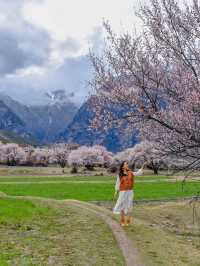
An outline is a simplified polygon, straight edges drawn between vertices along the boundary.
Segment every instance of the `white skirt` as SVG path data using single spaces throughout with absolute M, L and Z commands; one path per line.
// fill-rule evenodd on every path
M 126 191 L 121 191 L 119 192 L 119 196 L 115 206 L 113 209 L 113 213 L 116 214 L 120 214 L 122 210 L 126 214 L 132 212 L 133 206 L 134 191 L 132 190 L 128 190 Z

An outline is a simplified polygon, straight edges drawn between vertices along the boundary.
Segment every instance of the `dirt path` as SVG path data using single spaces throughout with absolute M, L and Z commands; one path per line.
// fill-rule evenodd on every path
M 142 266 L 144 265 L 141 260 L 140 256 L 137 249 L 134 244 L 127 236 L 125 232 L 118 222 L 111 218 L 111 212 L 99 206 L 95 206 L 92 204 L 75 200 L 65 200 L 63 201 L 67 204 L 71 204 L 80 208 L 82 208 L 86 209 L 86 210 L 94 213 L 100 218 L 109 226 L 113 233 L 119 246 L 121 249 L 126 262 L 126 266 Z

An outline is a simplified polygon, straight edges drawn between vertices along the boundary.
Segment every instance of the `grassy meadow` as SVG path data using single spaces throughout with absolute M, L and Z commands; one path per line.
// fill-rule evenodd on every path
M 2 197 L 0 200 L 0 232 L 1 236 L 0 241 L 0 266 L 15 265 L 35 265 L 39 266 L 48 265 L 104 265 L 104 263 L 111 266 L 116 265 L 124 265 L 123 257 L 109 228 L 92 213 L 78 209 L 72 206 L 68 206 L 54 202 L 38 200 L 30 200 Z
M 21 265 L 71 265 L 75 266 L 92 265 L 124 266 L 125 264 L 121 251 L 109 227 L 93 213 L 74 206 L 63 205 L 62 199 L 75 199 L 99 204 L 111 210 L 114 204 L 113 198 L 116 175 L 108 174 L 105 170 L 99 169 L 93 172 L 86 172 L 81 169 L 79 173 L 75 175 L 70 174 L 70 169 L 65 169 L 65 173 L 58 167 L 37 168 L 19 167 L 0 167 L 0 251 L 0 266 Z M 200 205 L 197 205 L 197 214 L 193 220 L 193 206 L 187 202 L 170 202 L 171 200 L 195 196 L 200 190 L 200 180 L 188 180 L 183 187 L 181 180 L 162 172 L 158 177 L 149 172 L 145 172 L 144 176 L 136 177 L 135 192 L 135 200 L 142 202 L 133 207 L 134 224 L 125 229 L 129 238 L 133 240 L 142 256 L 145 265 L 150 266 L 158 265 L 169 266 L 174 265 L 179 266 L 200 266 L 200 237 L 199 233 L 200 223 Z M 15 196 L 31 196 L 34 198 L 19 198 Z M 110 214 L 115 220 L 120 218 Z M 156 200 L 161 201 L 161 203 L 152 203 Z M 163 200 L 170 200 L 166 203 L 162 203 Z M 148 200 L 149 203 L 141 203 Z
M 66 167 L 64 175 L 61 168 L 57 167 L 4 167 L 0 167 L 0 191 L 1 191 L 9 195 L 18 196 L 33 196 L 58 199 L 75 199 L 85 201 L 113 201 L 114 187 L 116 179 L 116 174 L 108 174 L 105 169 L 97 169 L 96 171 L 86 172 L 81 169 L 79 173 L 74 175 L 70 174 L 70 169 Z M 148 171 L 142 176 L 136 177 L 135 192 L 135 200 L 152 200 L 173 199 L 177 198 L 190 197 L 197 194 L 200 190 L 200 182 L 194 182 L 194 180 L 189 181 L 189 179 L 183 187 L 181 180 L 176 180 L 176 178 L 165 174 L 155 175 Z
M 27 182 L 19 183 L 11 182 L 5 184 L 0 182 L 0 191 L 1 191 L 9 195 L 18 196 L 31 196 L 51 198 L 58 199 L 74 199 L 86 201 L 109 201 L 113 200 L 114 188 L 114 183 L 98 182 L 87 182 L 89 181 L 82 182 L 76 181 L 78 182 L 68 181 L 70 182 L 48 183 L 38 183 L 40 182 L 32 183 Z M 182 182 L 158 182 L 150 183 L 140 183 L 136 184 L 135 191 L 135 200 L 161 200 L 181 198 L 186 197 L 190 197 L 196 195 L 200 190 L 200 182 L 188 182 L 184 187 L 182 192 Z
M 130 238 L 134 240 L 137 245 L 146 265 L 149 266 L 200 266 L 200 202 L 196 204 L 196 215 L 193 221 L 193 206 L 187 202 L 183 202 L 181 203 L 165 203 L 153 205 L 151 204 L 135 206 L 133 213 L 135 220 L 134 226 L 127 228 L 127 232 Z

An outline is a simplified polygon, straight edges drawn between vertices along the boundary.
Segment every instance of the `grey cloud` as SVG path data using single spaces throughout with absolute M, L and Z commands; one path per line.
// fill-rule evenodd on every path
M 74 94 L 74 100 L 78 102 L 82 102 L 87 95 L 89 90 L 88 86 L 88 81 L 91 77 L 91 71 L 89 59 L 87 56 L 81 56 L 77 58 L 66 59 L 64 65 L 58 69 L 49 76 L 49 78 L 51 81 L 51 85 L 55 88 L 60 88 L 64 89 L 69 93 L 73 92 Z
M 5 13 L 7 14 L 11 13 L 9 14 L 13 13 L 13 11 L 17 12 L 21 9 L 23 5 L 25 0 L 6 0 L 8 1 L 1 0 L 0 3 L 0 10 Z
M 91 78 L 92 72 L 88 56 L 82 56 L 75 58 L 66 58 L 63 64 L 58 68 L 49 68 L 47 72 L 42 75 L 33 74 L 25 76 L 15 75 L 9 76 L 5 74 L 15 73 L 17 70 L 28 67 L 32 65 L 43 65 L 48 61 L 50 50 L 52 44 L 59 46 L 60 51 L 76 53 L 81 48 L 79 43 L 72 39 L 68 39 L 62 43 L 51 43 L 53 42 L 46 31 L 44 31 L 39 28 L 24 21 L 20 13 L 20 7 L 18 7 L 18 20 L 16 20 L 16 11 L 15 13 L 15 17 L 10 17 L 12 23 L 6 23 L 6 25 L 0 25 L 0 36 L 1 40 L 0 45 L 0 92 L 4 92 L 19 101 L 29 104 L 43 104 L 48 100 L 45 94 L 47 91 L 60 90 L 64 90 L 73 97 L 73 101 L 79 104 L 83 102 L 88 95 L 89 89 L 86 82 Z M 91 34 L 89 41 L 91 48 L 95 51 L 101 50 L 103 37 L 100 29 L 96 29 L 93 34 Z
M 21 13 L 21 9 L 24 1 L 17 0 L 19 1 L 8 1 L 5 3 L 0 2 L 0 13 L 5 16 L 5 21 L 0 26 L 0 76 L 7 74 L 12 74 L 21 69 L 32 66 L 41 66 L 45 64 L 48 60 L 50 55 L 51 49 L 51 38 L 47 32 L 29 23 L 24 20 Z
M 87 81 L 91 78 L 91 71 L 89 61 L 87 56 L 82 56 L 77 58 L 66 59 L 64 63 L 61 67 L 57 69 L 53 69 L 49 71 L 44 75 L 40 76 L 33 75 L 32 77 L 28 76 L 25 79 L 24 77 L 2 78 L 0 80 L 0 92 L 3 92 L 21 102 L 25 102 L 27 104 L 43 104 L 48 101 L 47 97 L 45 95 L 46 91 L 62 90 L 66 91 L 67 95 L 71 95 L 73 101 L 79 104 L 83 102 L 88 93 Z
M 75 53 L 79 51 L 81 47 L 80 43 L 78 43 L 75 39 L 69 38 L 67 39 L 60 44 L 60 48 L 61 50 L 70 52 Z
M 103 35 L 103 31 L 102 27 L 97 27 L 90 36 L 89 41 L 90 47 L 92 51 L 96 54 L 101 53 L 105 45 L 105 40 Z
M 24 29 L 20 33 L 16 33 L 12 31 L 8 31 L 5 29 L 0 29 L 0 40 L 1 38 L 0 47 L 0 73 L 1 75 L 14 73 L 18 70 L 24 68 L 35 65 L 43 65 L 48 59 L 50 52 L 49 41 L 50 43 L 49 36 L 45 33 L 35 29 L 29 25 L 24 25 Z

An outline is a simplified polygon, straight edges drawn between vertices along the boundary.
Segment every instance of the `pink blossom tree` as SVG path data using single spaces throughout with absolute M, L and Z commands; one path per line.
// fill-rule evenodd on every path
M 11 165 L 9 166 L 14 166 L 20 164 L 20 162 L 25 161 L 26 161 L 26 154 L 23 148 L 21 147 L 17 144 L 12 143 L 2 144 L 1 142 L 0 147 L 0 162 L 4 164 Z
M 60 165 L 62 169 L 63 167 L 63 171 L 64 173 L 64 169 L 67 164 L 68 160 L 68 157 L 71 151 L 77 149 L 78 147 L 77 145 L 73 145 L 64 143 L 58 143 L 53 145 L 49 148 L 51 153 L 49 161 L 50 163 L 54 163 Z
M 48 166 L 49 162 L 49 161 L 51 154 L 49 149 L 44 147 L 43 148 L 37 147 L 31 152 L 30 158 L 29 158 L 33 165 L 36 166 Z
M 143 141 L 137 144 L 132 148 L 127 149 L 119 153 L 114 157 L 117 162 L 127 161 L 132 167 L 133 169 L 135 166 L 139 167 L 145 162 L 147 162 L 147 167 L 153 170 L 154 174 L 158 174 L 158 171 L 160 167 L 164 165 L 164 163 L 165 159 L 160 156 L 160 152 L 157 148 L 156 144 L 148 141 Z
M 119 152 L 114 156 L 113 160 L 113 164 L 119 167 L 119 166 L 122 162 L 126 161 L 131 165 L 131 169 L 132 167 L 135 163 L 135 159 L 134 155 L 133 148 L 128 148 L 124 150 L 120 152 Z
M 104 165 L 111 162 L 112 158 L 112 154 L 105 149 L 104 147 L 97 145 L 95 146 L 90 147 L 86 146 L 82 146 L 76 150 L 72 151 L 69 155 L 68 160 L 69 165 L 76 166 L 83 166 L 87 168 L 89 170 L 93 170 L 94 166 L 99 165 Z
M 112 164 L 113 160 L 113 153 L 108 151 L 109 150 L 105 149 L 107 148 L 101 145 L 95 145 L 91 147 L 96 150 L 98 154 L 102 156 L 103 158 L 103 166 L 107 168 L 108 167 Z M 100 164 L 101 166 L 101 161 Z
M 191 3 L 181 7 L 175 0 L 151 0 L 148 4 L 141 7 L 138 14 L 143 23 L 143 32 L 138 36 L 127 33 L 118 36 L 113 32 L 108 23 L 103 23 L 108 35 L 106 48 L 102 56 L 97 56 L 91 53 L 91 61 L 93 65 L 95 74 L 91 84 L 94 89 L 94 93 L 92 97 L 92 105 L 96 115 L 93 121 L 93 126 L 100 126 L 106 129 L 110 126 L 128 124 L 131 132 L 137 126 L 140 130 L 142 137 L 151 142 L 156 142 L 159 146 L 162 154 L 186 158 L 193 161 L 184 167 L 189 170 L 193 170 L 199 167 L 200 163 L 200 75 L 200 9 L 197 0 L 195 0 Z

